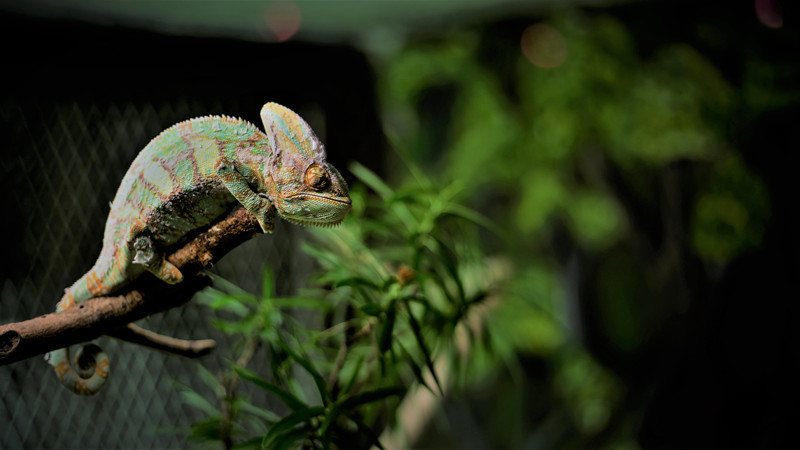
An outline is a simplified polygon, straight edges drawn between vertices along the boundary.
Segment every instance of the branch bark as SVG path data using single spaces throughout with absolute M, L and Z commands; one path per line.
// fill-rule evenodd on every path
M 136 326 L 133 332 L 123 327 L 132 322 L 183 304 L 189 301 L 196 292 L 210 284 L 209 278 L 199 272 L 209 267 L 238 245 L 261 233 L 257 220 L 243 207 L 239 206 L 223 219 L 168 256 L 168 260 L 182 271 L 185 280 L 177 285 L 167 285 L 147 272 L 114 296 L 94 298 L 63 312 L 47 314 L 33 319 L 15 323 L 0 325 L 0 366 L 46 353 L 53 350 L 94 339 L 104 334 L 119 335 L 123 338 L 130 337 L 135 342 L 180 354 L 180 345 L 189 346 L 183 350 L 187 356 L 201 352 L 210 351 L 208 341 L 187 344 L 187 341 L 171 340 L 154 333 L 145 333 Z

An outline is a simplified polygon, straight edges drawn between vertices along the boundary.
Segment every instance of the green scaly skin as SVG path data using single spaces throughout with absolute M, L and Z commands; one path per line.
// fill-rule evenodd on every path
M 103 248 L 95 265 L 65 292 L 56 309 L 61 311 L 94 297 L 108 295 L 148 271 L 167 283 L 178 283 L 184 278 L 179 270 L 164 258 L 163 249 L 184 240 L 196 230 L 214 223 L 237 204 L 241 204 L 254 215 L 265 233 L 273 232 L 275 214 L 288 221 L 302 225 L 332 226 L 341 223 L 351 206 L 346 183 L 335 168 L 327 163 L 324 147 L 306 122 L 291 110 L 274 103 L 268 103 L 260 110 L 266 133 L 248 122 L 225 116 L 208 116 L 181 122 L 164 131 L 150 142 L 135 159 L 123 179 L 112 204 L 104 232 Z M 109 374 L 108 356 L 95 345 L 90 350 L 96 361 L 95 368 L 87 373 L 79 373 L 70 363 L 69 349 L 60 349 L 47 354 L 46 359 L 55 369 L 60 380 L 67 388 L 80 395 L 92 395 L 102 388 Z

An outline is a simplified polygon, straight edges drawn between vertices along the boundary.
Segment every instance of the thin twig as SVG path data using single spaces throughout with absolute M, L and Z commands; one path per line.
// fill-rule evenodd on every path
M 110 336 L 126 341 L 169 353 L 190 358 L 198 358 L 206 355 L 212 352 L 216 345 L 215 341 L 210 339 L 196 340 L 185 340 L 159 334 L 142 328 L 134 324 L 128 324 L 126 327 L 107 333 Z

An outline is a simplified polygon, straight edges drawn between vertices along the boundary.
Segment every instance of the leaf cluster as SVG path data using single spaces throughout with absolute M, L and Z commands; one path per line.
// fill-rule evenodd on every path
M 204 411 L 209 418 L 192 425 L 191 439 L 223 442 L 227 448 L 383 448 L 378 436 L 395 422 L 395 412 L 410 386 L 420 386 L 439 396 L 456 385 L 450 371 L 465 360 L 453 344 L 470 347 L 480 335 L 473 311 L 492 296 L 492 281 L 477 241 L 477 224 L 492 231 L 494 227 L 486 218 L 458 203 L 460 188 L 455 184 L 439 187 L 412 168 L 414 183 L 396 191 L 365 167 L 354 163 L 350 169 L 360 182 L 351 190 L 355 210 L 340 228 L 313 230 L 314 238 L 305 243 L 304 250 L 315 259 L 320 269 L 313 281 L 317 287 L 298 297 L 275 298 L 272 273 L 264 272 L 261 296 L 253 295 L 217 277 L 214 288 L 205 292 L 200 300 L 218 313 L 212 322 L 220 331 L 239 337 L 238 358 L 220 378 L 201 373 L 217 394 L 218 407 L 189 389 L 183 394 L 187 403 Z M 259 406 L 235 390 L 239 379 L 257 387 L 281 402 L 280 407 Z M 254 358 L 269 358 L 271 374 L 257 373 L 245 367 Z

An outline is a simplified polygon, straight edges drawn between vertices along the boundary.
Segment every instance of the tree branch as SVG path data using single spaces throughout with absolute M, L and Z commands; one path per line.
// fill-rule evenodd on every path
M 22 322 L 0 325 L 0 365 L 8 364 L 71 345 L 94 339 L 104 334 L 121 334 L 146 345 L 155 346 L 168 351 L 181 341 L 170 341 L 154 333 L 140 333 L 138 326 L 132 331 L 119 331 L 127 324 L 188 302 L 196 292 L 210 284 L 208 277 L 198 274 L 201 270 L 209 267 L 234 248 L 261 232 L 258 222 L 247 210 L 239 206 L 222 220 L 168 256 L 168 260 L 182 271 L 185 280 L 175 285 L 168 285 L 146 272 L 115 296 L 93 298 L 63 312 L 48 314 Z
M 214 348 L 216 344 L 214 340 L 209 339 L 197 340 L 185 340 L 163 335 L 150 331 L 129 323 L 127 326 L 107 333 L 106 334 L 115 338 L 169 353 L 190 358 L 198 358 L 209 354 Z

